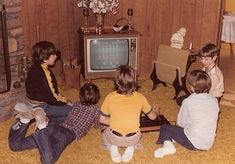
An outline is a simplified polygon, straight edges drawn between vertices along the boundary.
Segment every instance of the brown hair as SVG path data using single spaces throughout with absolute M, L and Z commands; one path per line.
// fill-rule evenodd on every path
M 54 54 L 56 55 L 60 52 L 56 50 L 55 46 L 52 42 L 46 41 L 39 41 L 41 42 L 38 42 L 33 46 L 32 51 L 32 59 L 34 63 L 38 63 L 41 64 L 45 61 L 43 60 L 48 60 L 50 56 L 50 55 Z
M 208 43 L 203 47 L 202 48 L 200 51 L 199 56 L 202 57 L 212 57 L 220 55 L 219 54 L 219 50 L 217 46 L 211 43 Z
M 116 93 L 125 94 L 131 94 L 137 89 L 136 74 L 135 70 L 131 67 L 127 65 L 122 65 L 118 67 L 116 71 L 115 82 L 114 80 L 115 90 L 118 92 Z
M 91 83 L 86 83 L 81 87 L 80 92 L 80 103 L 83 105 L 93 105 L 97 104 L 100 98 L 100 93 L 99 89 L 95 84 Z
M 211 80 L 209 76 L 205 71 L 201 70 L 193 70 L 190 74 L 190 75 L 188 79 L 189 84 L 194 88 L 194 92 L 197 93 L 209 93 L 209 91 L 211 87 Z

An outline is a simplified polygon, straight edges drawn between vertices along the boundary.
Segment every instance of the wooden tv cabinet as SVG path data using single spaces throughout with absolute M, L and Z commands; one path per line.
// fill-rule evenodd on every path
M 96 34 L 94 29 L 89 29 L 89 33 L 84 33 L 83 29 L 81 29 L 80 34 L 80 54 L 81 63 L 82 67 L 81 68 L 81 72 L 85 80 L 89 80 L 101 78 L 113 78 L 115 74 L 115 70 L 118 66 L 117 64 L 110 68 L 109 69 L 110 65 L 108 64 L 107 68 L 95 69 L 91 66 L 91 44 L 91 40 L 114 40 L 118 40 L 127 39 L 128 41 L 127 43 L 128 49 L 127 64 L 133 67 L 136 71 L 137 75 L 139 75 L 139 71 L 140 43 L 140 38 L 141 34 L 139 32 L 135 31 L 131 31 L 123 33 L 117 32 L 114 31 L 108 28 L 109 29 L 104 29 L 103 33 L 101 34 Z M 103 49 L 104 59 L 107 63 L 107 57 L 109 61 L 115 61 L 114 56 L 118 54 L 118 59 L 119 61 L 120 50 L 115 48 L 114 46 L 116 52 L 110 51 L 107 49 L 113 49 L 112 45 L 110 45 L 110 47 L 105 49 L 104 45 L 100 44 Z M 101 63 L 102 59 L 99 59 L 99 61 L 96 61 Z M 97 51 L 100 50 L 97 47 Z M 120 46 L 119 44 L 117 47 Z

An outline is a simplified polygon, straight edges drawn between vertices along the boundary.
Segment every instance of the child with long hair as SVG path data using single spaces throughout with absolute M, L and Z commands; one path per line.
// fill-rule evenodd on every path
M 54 44 L 48 41 L 40 41 L 35 44 L 32 49 L 32 59 L 33 63 L 28 72 L 25 84 L 26 91 L 26 95 L 29 100 L 29 102 L 33 107 L 38 106 L 42 107 L 47 115 L 50 119 L 50 121 L 61 122 L 65 119 L 71 109 L 71 107 L 65 97 L 61 95 L 58 88 L 56 79 L 53 73 L 50 68 L 50 67 L 54 65 L 56 61 L 58 53 Z

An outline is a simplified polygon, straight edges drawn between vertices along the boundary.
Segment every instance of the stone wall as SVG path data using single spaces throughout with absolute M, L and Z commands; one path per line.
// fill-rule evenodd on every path
M 14 111 L 13 108 L 16 102 L 25 102 L 26 98 L 25 94 L 25 90 L 22 86 L 21 88 L 15 89 L 14 88 L 10 91 L 3 94 L 0 94 L 0 121 L 4 121 L 4 120 L 8 119 L 14 115 Z
M 4 4 L 6 8 L 7 23 L 8 35 L 8 39 L 9 55 L 10 61 L 11 79 L 12 79 L 11 83 L 11 87 L 10 91 L 2 94 L 0 94 L 0 121 L 6 120 L 7 119 L 11 117 L 13 113 L 13 108 L 16 102 L 20 102 L 25 101 L 25 93 L 24 84 L 22 83 L 17 83 L 21 85 L 14 89 L 13 85 L 20 81 L 19 75 L 19 71 L 18 67 L 20 59 L 24 56 L 24 49 L 23 30 L 21 13 L 22 7 L 22 0 L 1 0 L 0 3 L 1 5 Z

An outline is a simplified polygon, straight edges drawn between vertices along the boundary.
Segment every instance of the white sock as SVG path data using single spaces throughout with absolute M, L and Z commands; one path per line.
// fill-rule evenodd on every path
M 161 158 L 165 156 L 166 155 L 170 154 L 174 154 L 176 151 L 174 144 L 170 141 L 166 140 L 168 141 L 164 141 L 163 147 L 156 150 L 155 149 L 154 156 L 156 158 Z
M 124 162 L 128 162 L 133 158 L 134 152 L 134 146 L 128 146 L 125 151 L 123 155 L 122 156 L 122 161 Z
M 34 114 L 36 121 L 36 125 L 38 129 L 42 129 L 46 128 L 48 124 L 46 116 L 46 114 L 42 108 L 38 107 L 36 108 L 35 109 Z
M 43 122 L 45 123 L 38 124 L 37 127 L 39 130 L 43 129 L 47 127 L 47 122 Z
M 121 156 L 118 150 L 118 147 L 115 145 L 111 145 L 110 148 L 110 152 L 112 161 L 117 163 L 121 162 Z
M 20 117 L 20 122 L 24 124 L 28 124 L 30 121 L 30 119 Z

